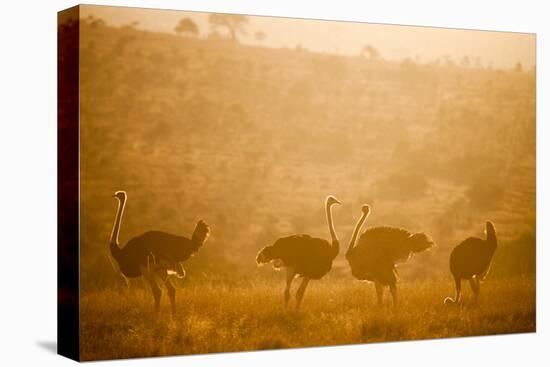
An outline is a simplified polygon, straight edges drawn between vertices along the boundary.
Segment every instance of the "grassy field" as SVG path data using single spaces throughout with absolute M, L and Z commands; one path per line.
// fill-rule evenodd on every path
M 482 284 L 482 294 L 479 305 L 473 305 L 470 290 L 466 288 L 464 303 L 460 306 L 443 305 L 443 298 L 453 294 L 452 282 L 404 282 L 400 283 L 401 303 L 394 311 L 387 295 L 384 307 L 377 307 L 373 285 L 345 279 L 314 281 L 305 296 L 302 310 L 284 309 L 282 302 L 282 283 L 243 280 L 227 285 L 216 283 L 186 284 L 178 289 L 178 310 L 175 319 L 170 318 L 168 299 L 164 296 L 160 315 L 156 317 L 152 310 L 152 298 L 148 290 L 138 282 L 123 290 L 108 289 L 88 292 L 81 296 L 81 355 L 83 360 L 242 351 L 362 343 L 513 333 L 534 332 L 536 328 L 535 297 L 535 279 L 531 277 L 518 277 L 514 279 L 491 280 Z

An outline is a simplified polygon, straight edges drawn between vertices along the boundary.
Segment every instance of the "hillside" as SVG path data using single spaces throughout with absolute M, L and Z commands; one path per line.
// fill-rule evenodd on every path
M 255 253 L 263 246 L 284 235 L 300 231 L 328 238 L 323 209 L 324 197 L 332 193 L 345 204 L 335 210 L 335 226 L 344 245 L 348 241 L 363 202 L 374 207 L 366 225 L 394 225 L 431 234 L 439 247 L 407 264 L 403 274 L 430 275 L 446 271 L 449 249 L 467 236 L 482 235 L 485 220 L 493 220 L 503 245 L 500 269 L 496 264 L 496 274 L 516 271 L 514 259 L 521 257 L 526 264 L 522 271 L 534 272 L 535 214 L 535 73 L 459 67 L 453 64 L 418 64 L 410 60 L 391 62 L 315 53 L 302 49 L 273 49 L 245 46 L 225 40 L 206 40 L 81 22 L 81 199 L 82 271 L 95 281 L 108 273 L 107 244 L 116 208 L 112 193 L 120 189 L 127 190 L 129 198 L 120 236 L 123 242 L 147 229 L 159 229 L 189 236 L 198 218 L 211 224 L 212 234 L 201 260 L 206 272 L 251 271 Z M 337 260 L 335 276 L 348 270 L 342 256 Z

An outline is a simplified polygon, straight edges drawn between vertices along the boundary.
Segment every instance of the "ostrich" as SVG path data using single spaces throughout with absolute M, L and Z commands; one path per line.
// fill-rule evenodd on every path
M 171 306 L 172 316 L 174 316 L 176 311 L 175 288 L 171 281 L 172 274 L 182 279 L 185 275 L 185 271 L 181 263 L 195 254 L 202 246 L 209 235 L 209 227 L 202 219 L 198 222 L 192 235 L 191 239 L 159 231 L 149 231 L 129 240 L 125 246 L 121 248 L 118 239 L 122 217 L 127 198 L 126 191 L 118 191 L 112 196 L 118 199 L 118 208 L 110 240 L 110 251 L 117 264 L 120 271 L 125 278 L 134 278 L 143 276 L 150 285 L 155 303 L 155 312 L 158 313 L 160 306 L 161 290 L 157 280 L 161 280 L 167 291 Z
M 455 247 L 451 253 L 450 258 L 450 270 L 455 280 L 456 294 L 454 299 L 448 297 L 444 300 L 445 304 L 461 303 L 461 283 L 462 279 L 468 279 L 474 295 L 474 303 L 477 303 L 480 291 L 480 281 L 484 279 L 489 271 L 492 258 L 497 247 L 497 241 L 495 228 L 492 222 L 486 221 L 486 239 L 482 239 L 473 237 L 468 238 Z
M 367 229 L 360 237 L 357 246 L 355 244 L 360 230 L 370 211 L 369 205 L 362 205 L 362 214 L 355 227 L 346 254 L 353 276 L 358 279 L 375 282 L 378 304 L 381 305 L 383 301 L 383 287 L 388 285 L 392 295 L 394 308 L 397 304 L 396 271 L 396 264 L 406 262 L 412 255 L 427 250 L 435 244 L 425 233 L 412 234 L 404 229 L 389 227 L 377 227 Z
M 285 307 L 288 306 L 292 281 L 297 277 L 302 277 L 303 279 L 296 294 L 296 309 L 299 309 L 307 286 L 311 279 L 318 280 L 328 273 L 331 269 L 333 260 L 339 252 L 339 241 L 336 235 L 333 223 L 332 212 L 332 206 L 335 204 L 341 204 L 334 196 L 328 196 L 325 205 L 326 215 L 331 239 L 331 243 L 324 239 L 312 237 L 305 234 L 299 234 L 281 238 L 275 241 L 274 245 L 267 246 L 260 250 L 256 258 L 257 265 L 273 262 L 273 266 L 276 270 L 284 266 L 286 269 L 286 286 L 284 292 L 284 297 Z

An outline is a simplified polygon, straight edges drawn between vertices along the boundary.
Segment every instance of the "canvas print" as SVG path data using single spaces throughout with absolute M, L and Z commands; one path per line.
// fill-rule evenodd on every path
M 59 139 L 59 353 L 80 360 L 91 360 L 244 351 L 536 332 L 536 38 L 535 34 L 119 7 L 83 5 L 59 13 L 58 35 Z

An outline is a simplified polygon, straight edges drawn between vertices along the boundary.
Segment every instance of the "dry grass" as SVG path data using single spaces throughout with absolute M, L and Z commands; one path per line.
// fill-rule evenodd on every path
M 178 315 L 171 320 L 167 297 L 162 298 L 162 313 L 156 318 L 152 311 L 152 299 L 146 288 L 138 285 L 120 293 L 114 289 L 82 293 L 81 308 L 81 357 L 86 360 L 239 351 L 421 339 L 528 332 L 534 332 L 536 327 L 535 298 L 535 280 L 534 277 L 486 281 L 482 286 L 482 296 L 479 307 L 471 304 L 471 294 L 466 287 L 464 304 L 460 306 L 443 305 L 443 298 L 452 294 L 452 282 L 404 282 L 400 284 L 401 304 L 394 312 L 389 305 L 389 298 L 383 308 L 376 307 L 373 285 L 342 279 L 335 279 L 313 282 L 305 297 L 301 311 L 285 310 L 282 305 L 282 284 L 262 281 L 256 282 L 242 281 L 229 285 L 211 283 L 186 285 L 178 290 Z

